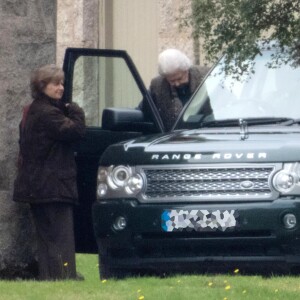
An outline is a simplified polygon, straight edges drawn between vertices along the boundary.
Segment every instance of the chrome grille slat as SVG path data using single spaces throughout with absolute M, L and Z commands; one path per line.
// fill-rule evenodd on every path
M 193 181 L 173 182 L 169 182 L 171 181 L 165 183 L 161 182 L 152 182 L 148 184 L 148 190 L 152 192 L 166 191 L 170 190 L 171 191 L 205 191 L 224 190 L 233 191 L 231 190 L 238 191 L 247 191 L 247 189 L 242 189 L 240 186 L 240 181 L 236 180 L 237 181 Z M 253 183 L 254 185 L 253 190 L 269 190 L 269 186 L 268 186 L 267 182 L 260 182 L 258 181 Z
M 157 181 L 162 180 L 166 181 L 168 180 L 175 181 L 173 180 L 196 179 L 202 179 L 200 180 L 209 179 L 218 179 L 222 178 L 233 179 L 238 179 L 242 177 L 245 179 L 261 178 L 264 179 L 269 176 L 270 169 L 266 170 L 253 170 L 253 172 L 250 170 L 243 170 L 239 171 L 235 170 L 225 170 L 222 173 L 221 170 L 213 170 L 207 169 L 209 170 L 196 169 L 198 170 L 147 170 L 146 172 L 147 176 L 147 180 L 151 181 L 153 180 Z
M 217 166 L 203 166 L 199 167 L 183 166 L 156 166 L 156 168 L 147 166 L 141 167 L 147 181 L 146 189 L 139 200 L 146 202 L 157 202 L 161 200 L 176 201 L 193 200 L 191 201 L 208 200 L 231 200 L 235 199 L 246 200 L 250 199 L 257 200 L 274 199 L 278 194 L 271 186 L 271 178 L 276 171 L 280 169 L 280 164 L 268 165 L 263 164 L 254 166 L 249 164 L 248 166 L 243 165 L 227 166 L 229 165 Z M 250 182 L 250 188 L 242 185 L 246 182 Z

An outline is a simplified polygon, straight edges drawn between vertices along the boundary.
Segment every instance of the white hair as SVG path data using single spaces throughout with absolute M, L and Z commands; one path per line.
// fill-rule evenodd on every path
M 189 58 L 182 52 L 176 49 L 167 49 L 165 50 L 159 54 L 158 59 L 158 73 L 162 76 L 173 74 L 178 71 L 184 71 L 188 70 L 191 66 L 192 64 Z

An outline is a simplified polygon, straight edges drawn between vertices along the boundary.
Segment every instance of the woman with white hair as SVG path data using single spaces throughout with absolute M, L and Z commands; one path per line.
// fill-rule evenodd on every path
M 160 53 L 158 59 L 158 68 L 159 76 L 153 79 L 152 80 L 150 86 L 150 92 L 154 102 L 157 107 L 166 130 L 170 130 L 174 124 L 180 112 L 185 104 L 190 98 L 203 79 L 208 70 L 205 66 L 201 68 L 193 66 L 189 58 L 182 52 L 176 49 L 168 49 Z

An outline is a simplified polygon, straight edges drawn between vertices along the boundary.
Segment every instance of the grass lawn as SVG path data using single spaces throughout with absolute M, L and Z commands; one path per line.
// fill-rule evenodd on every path
M 195 299 L 212 300 L 256 300 L 260 299 L 267 300 L 295 300 L 300 299 L 300 281 L 298 277 L 274 277 L 266 278 L 259 276 L 241 276 L 238 272 L 233 270 L 232 275 L 201 275 L 177 276 L 165 278 L 148 277 L 138 278 L 131 278 L 116 281 L 114 280 L 100 281 L 98 271 L 98 263 L 96 255 L 89 255 L 77 254 L 77 268 L 80 273 L 84 275 L 86 281 L 68 281 L 48 282 L 26 281 L 0 281 L 0 299 L 11 300 L 27 299 L 30 300 L 90 300 L 94 299 L 101 300 L 133 300 L 138 299 L 143 300 L 151 300 L 149 299 L 161 300 L 170 299 L 175 300 L 184 299 L 191 300 Z

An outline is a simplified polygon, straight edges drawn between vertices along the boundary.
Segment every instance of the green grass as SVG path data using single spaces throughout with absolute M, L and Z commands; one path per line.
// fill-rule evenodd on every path
M 260 276 L 241 276 L 239 273 L 230 275 L 203 275 L 177 276 L 165 278 L 148 277 L 138 278 L 131 278 L 116 281 L 114 280 L 100 281 L 98 271 L 98 263 L 96 255 L 89 255 L 77 254 L 77 268 L 79 272 L 85 276 L 85 281 L 67 281 L 49 282 L 27 281 L 0 281 L 0 299 L 11 300 L 27 299 L 30 300 L 91 300 L 95 299 L 100 300 L 133 300 L 138 299 L 151 300 L 149 299 L 162 300 L 168 299 L 177 300 L 185 299 L 190 300 L 198 299 L 213 300 L 256 300 L 260 299 L 267 300 L 295 300 L 300 299 L 300 282 L 299 277 L 286 276 L 265 278 Z

